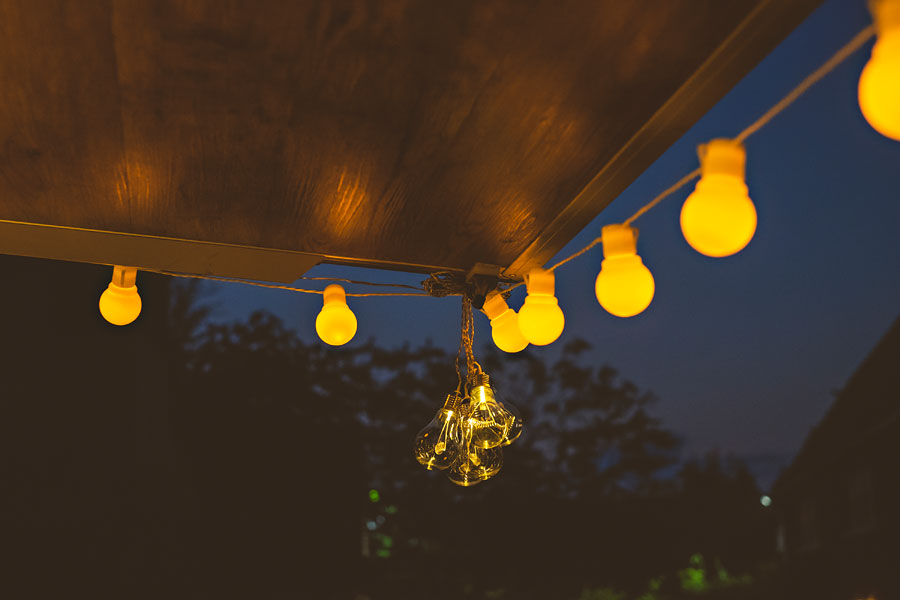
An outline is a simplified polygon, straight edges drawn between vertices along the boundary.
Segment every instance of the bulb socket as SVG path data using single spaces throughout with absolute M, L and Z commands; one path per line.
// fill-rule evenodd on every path
M 730 139 L 718 138 L 698 146 L 698 155 L 701 165 L 701 176 L 714 175 L 729 175 L 745 180 L 746 150 L 741 143 Z
M 448 394 L 443 407 L 444 409 L 452 411 L 456 411 L 461 404 L 463 399 L 456 391 Z
M 113 276 L 112 274 L 111 284 L 121 288 L 130 288 L 136 285 L 137 268 L 117 265 L 114 265 Z
M 604 258 L 619 256 L 636 255 L 636 246 L 638 235 L 638 229 L 624 224 L 613 224 L 602 227 L 601 233 Z
M 553 272 L 542 268 L 535 268 L 528 273 L 525 278 L 528 294 L 541 294 L 553 296 L 555 292 L 555 276 Z
M 337 284 L 331 284 L 324 289 L 323 296 L 323 305 L 325 306 L 336 303 L 346 304 L 346 294 L 344 288 Z
M 475 373 L 471 378 L 471 383 L 472 387 L 476 387 L 481 386 L 490 387 L 490 379 L 489 375 L 483 372 Z
M 508 305 L 503 296 L 499 291 L 495 290 L 488 293 L 483 309 L 488 318 L 492 320 L 503 314 L 509 309 Z
M 869 7 L 878 35 L 881 35 L 890 30 L 896 30 L 900 29 L 900 0 L 870 0 Z

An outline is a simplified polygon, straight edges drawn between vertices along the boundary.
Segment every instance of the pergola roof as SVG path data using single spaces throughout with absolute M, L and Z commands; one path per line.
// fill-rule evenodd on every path
M 290 282 L 319 261 L 415 271 L 468 270 L 478 263 L 494 264 L 512 276 L 547 261 L 697 120 L 820 2 L 816 0 L 538 0 L 526 3 L 513 0 L 299 2 L 192 0 L 47 2 L 0 0 L 0 252 L 24 255 Z

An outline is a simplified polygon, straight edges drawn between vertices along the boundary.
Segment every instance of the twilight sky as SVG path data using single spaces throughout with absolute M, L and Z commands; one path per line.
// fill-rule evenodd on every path
M 623 375 L 661 398 L 654 411 L 684 439 L 687 456 L 715 448 L 747 458 L 765 484 L 799 447 L 808 431 L 822 417 L 832 398 L 900 312 L 900 144 L 877 135 L 863 120 L 856 101 L 856 82 L 872 46 L 868 44 L 747 142 L 749 189 L 760 217 L 756 237 L 745 250 L 732 258 L 710 259 L 691 250 L 681 236 L 678 221 L 680 206 L 692 186 L 668 199 L 636 223 L 640 229 L 639 252 L 656 279 L 656 297 L 646 312 L 628 320 L 608 315 L 597 303 L 592 287 L 603 256 L 599 247 L 557 271 L 557 294 L 567 319 L 566 331 L 555 345 L 530 350 L 551 360 L 569 338 L 584 337 L 595 346 L 589 359 L 618 368 Z M 759 116 L 870 21 L 864 0 L 828 0 L 565 248 L 551 263 L 585 246 L 606 224 L 620 221 L 696 165 L 696 145 L 714 137 L 731 137 Z M 361 324 L 354 344 L 372 337 L 384 345 L 435 343 L 452 351 L 458 345 L 459 299 L 365 298 L 349 301 Z M 322 298 L 230 284 L 209 284 L 218 302 L 217 320 L 239 319 L 261 308 L 279 315 L 307 341 L 317 341 L 313 324 Z M 306 275 L 350 277 L 372 281 L 419 283 L 425 276 L 321 265 Z M 476 315 L 477 344 L 491 343 L 488 320 Z M 518 309 L 525 294 L 517 289 L 509 304 Z

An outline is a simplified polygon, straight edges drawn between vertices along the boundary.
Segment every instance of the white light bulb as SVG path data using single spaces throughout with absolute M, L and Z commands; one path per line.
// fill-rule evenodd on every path
M 601 270 L 596 279 L 595 290 L 598 301 L 605 310 L 616 316 L 625 318 L 634 316 L 645 310 L 652 301 L 655 291 L 655 282 L 653 276 L 636 252 L 637 230 L 624 224 L 603 226 L 602 231 L 604 258 L 601 264 Z
M 520 329 L 525 339 L 530 343 L 536 345 L 547 345 L 558 339 L 564 329 L 565 321 L 563 313 L 554 294 L 555 278 L 552 271 L 541 269 L 533 269 L 526 278 L 528 294 L 523 305 L 518 314 Z
M 726 139 L 716 139 L 698 148 L 701 165 L 701 177 L 694 190 L 684 202 L 680 215 L 681 228 L 686 241 L 699 253 L 712 257 L 723 257 L 735 254 L 743 249 L 752 239 L 757 227 L 757 213 L 754 205 L 748 194 L 745 178 L 746 151 L 740 143 Z
M 346 294 L 341 285 L 333 284 L 326 287 L 323 294 L 323 307 L 316 319 L 316 331 L 322 341 L 330 345 L 337 346 L 345 344 L 353 338 L 357 330 L 357 320 L 354 314 L 349 308 L 346 301 Z
M 518 316 L 516 312 L 509 308 L 502 295 L 495 290 L 488 294 L 484 306 L 484 311 L 490 319 L 492 331 L 492 338 L 496 346 L 503 351 L 509 353 L 515 353 L 524 349 L 528 344 L 520 329 Z
M 862 71 L 858 85 L 858 98 L 861 111 L 866 120 L 876 131 L 889 138 L 900 141 L 900 0 L 875 0 L 869 3 L 877 31 L 877 38 L 869 60 Z
M 99 300 L 99 308 L 102 316 L 111 324 L 123 326 L 131 323 L 140 315 L 142 304 L 135 281 L 136 281 L 137 269 L 133 267 L 114 266 L 112 279 L 108 287 L 102 294 Z

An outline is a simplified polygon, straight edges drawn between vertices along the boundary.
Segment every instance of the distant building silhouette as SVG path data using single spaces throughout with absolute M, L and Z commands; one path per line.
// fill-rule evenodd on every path
M 820 424 L 812 430 L 794 461 L 780 476 L 774 487 L 774 501 L 779 517 L 778 548 L 787 564 L 791 585 L 810 598 L 900 598 L 900 454 L 900 322 L 899 318 L 849 380 Z

